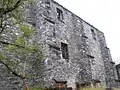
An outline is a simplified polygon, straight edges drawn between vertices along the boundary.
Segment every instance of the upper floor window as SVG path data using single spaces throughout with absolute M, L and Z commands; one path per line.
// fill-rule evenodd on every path
M 62 55 L 64 59 L 69 59 L 68 49 L 68 45 L 64 43 L 61 42 L 61 45 Z
M 92 36 L 96 41 L 96 35 L 94 30 L 92 28 L 91 30 Z
M 50 5 L 50 1 L 48 0 L 44 3 L 46 4 L 46 7 L 49 11 L 51 9 Z
M 62 9 L 61 11 L 58 7 L 57 9 L 57 17 L 59 20 L 63 20 L 63 14 Z
M 48 4 L 46 5 L 50 5 L 50 1 L 48 0 L 44 3 Z
M 56 36 L 55 29 L 54 27 L 53 32 L 53 37 L 55 37 Z

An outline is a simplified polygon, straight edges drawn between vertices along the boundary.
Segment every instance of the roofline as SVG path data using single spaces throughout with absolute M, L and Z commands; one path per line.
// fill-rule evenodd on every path
M 83 21 L 95 29 L 104 34 L 104 33 L 95 27 L 91 24 L 87 22 L 83 19 L 81 18 L 77 15 L 66 8 L 54 0 L 50 0 L 60 6 L 64 9 L 76 16 Z

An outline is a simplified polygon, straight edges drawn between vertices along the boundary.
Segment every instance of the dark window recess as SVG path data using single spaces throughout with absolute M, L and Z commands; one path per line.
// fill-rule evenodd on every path
M 32 25 L 34 28 L 36 25 L 36 23 L 34 22 L 28 21 L 28 23 Z
M 55 37 L 56 36 L 55 29 L 54 27 L 53 32 L 53 37 Z
M 51 10 L 50 1 L 46 1 L 46 9 Z
M 68 45 L 64 43 L 61 42 L 61 45 L 62 55 L 64 59 L 69 59 L 68 49 Z
M 88 57 L 93 58 L 95 57 L 91 55 L 87 55 Z
M 82 35 L 82 37 L 86 38 L 87 39 L 89 38 L 85 35 Z
M 46 6 L 47 9 L 50 10 L 51 10 L 51 7 L 50 6 Z
M 57 9 L 57 18 L 62 21 L 63 19 L 63 14 L 62 9 L 61 11 L 58 7 Z
M 94 30 L 92 29 L 91 28 L 92 36 L 96 41 L 96 35 Z
M 50 5 L 50 1 L 48 0 L 45 2 L 45 3 L 49 5 Z
M 50 48 L 53 48 L 59 51 L 60 51 L 60 48 L 54 45 L 49 44 Z
M 30 23 L 34 28 L 36 25 L 36 23 Z

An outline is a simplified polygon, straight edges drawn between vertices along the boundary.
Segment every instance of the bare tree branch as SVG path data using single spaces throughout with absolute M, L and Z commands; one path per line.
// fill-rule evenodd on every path
M 16 46 L 20 48 L 27 48 L 24 46 L 20 45 L 7 42 L 3 41 L 0 41 L 0 43 L 7 45 L 12 45 Z M 34 51 L 35 52 L 39 55 L 38 51 L 35 49 L 33 49 Z
M 4 62 L 1 60 L 0 61 L 1 64 L 2 62 L 3 66 L 4 64 L 6 68 L 11 72 L 12 72 L 12 74 L 22 79 L 25 79 L 25 77 L 20 74 L 19 74 L 10 67 L 9 66 L 9 65 Z
M 13 11 L 14 10 L 19 7 L 22 0 L 18 0 L 14 6 L 10 8 L 7 8 L 3 13 L 3 15 Z
M 13 45 L 18 47 L 25 48 L 25 47 L 20 45 L 14 44 L 8 42 L 2 41 L 0 41 L 0 43 L 7 45 Z
M 6 23 L 4 26 L 2 24 L 0 34 L 2 34 L 2 33 L 5 29 L 7 25 Z
M 1 19 L 0 22 L 0 27 L 1 29 L 0 34 L 4 31 L 3 24 L 3 19 Z
M 2 27 L 0 33 L 1 35 L 4 30 Z

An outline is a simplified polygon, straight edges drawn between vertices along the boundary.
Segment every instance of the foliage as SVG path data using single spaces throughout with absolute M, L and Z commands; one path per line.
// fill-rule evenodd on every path
M 1 52 L 0 53 L 0 59 L 4 60 L 4 59 L 8 58 Z
M 0 60 L 7 64 L 12 70 L 12 71 L 16 71 L 18 74 L 19 75 L 23 76 L 21 77 L 29 76 L 25 74 L 28 72 L 29 72 L 30 68 L 33 68 L 31 67 L 33 66 L 29 67 L 29 66 L 27 67 L 26 63 L 32 62 L 38 60 L 40 63 L 43 58 L 43 54 L 42 54 L 40 45 L 32 41 L 35 41 L 31 39 L 33 39 L 32 36 L 34 33 L 34 29 L 31 27 L 25 27 L 25 23 L 23 26 L 25 28 L 20 29 L 22 33 L 21 36 L 17 36 L 15 41 L 8 44 L 9 45 L 4 46 L 3 51 L 4 52 L 0 52 Z
M 29 72 L 30 72 L 30 68 L 33 66 L 28 64 L 34 64 L 33 62 L 37 61 L 41 62 L 44 56 L 42 53 L 41 45 L 37 43 L 35 39 L 33 38 L 35 30 L 35 28 L 31 25 L 27 23 L 24 22 L 26 22 L 25 11 L 26 10 L 25 6 L 30 3 L 34 2 L 34 0 L 0 0 L 0 45 L 2 45 L 3 49 L 4 50 L 0 51 L 0 63 L 4 64 L 9 71 L 13 74 L 23 79 L 26 77 L 24 76 L 29 76 L 31 75 L 26 75 L 28 71 Z M 15 35 L 15 32 L 19 33 L 17 34 L 19 35 Z M 3 37 L 2 34 L 5 34 Z
M 20 25 L 21 32 L 22 30 L 24 35 L 22 36 L 28 37 L 32 35 L 34 31 L 34 28 L 32 26 L 26 25 Z
M 41 68 L 41 62 L 44 58 L 44 56 L 42 53 L 41 45 L 38 43 L 37 42 L 34 37 L 35 32 L 35 28 L 31 25 L 27 23 L 25 23 L 26 21 L 26 17 L 27 17 L 25 13 L 26 13 L 26 6 L 29 6 L 30 3 L 35 3 L 33 2 L 37 0 L 0 0 L 0 63 L 4 65 L 7 69 L 12 74 L 18 77 L 24 81 L 26 79 L 30 78 L 34 78 L 36 74 L 36 71 L 39 71 L 40 73 L 40 70 L 36 70 L 37 68 Z M 30 90 L 40 90 L 42 89 L 33 88 Z M 25 85 L 26 89 L 28 87 L 26 83 Z

